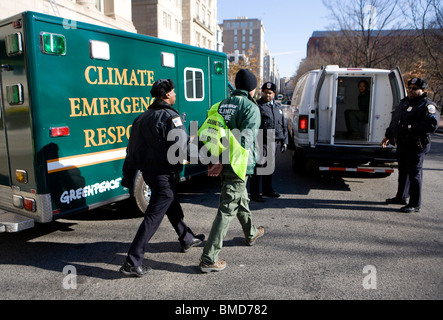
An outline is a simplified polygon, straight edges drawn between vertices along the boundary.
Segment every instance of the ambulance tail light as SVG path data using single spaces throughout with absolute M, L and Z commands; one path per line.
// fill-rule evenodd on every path
M 307 133 L 308 131 L 308 116 L 306 115 L 300 115 L 299 118 L 299 126 L 298 131 L 301 133 Z
M 15 29 L 20 29 L 22 26 L 22 21 L 23 20 L 19 19 L 12 22 L 12 27 Z
M 61 127 L 52 127 L 49 129 L 50 133 L 50 137 L 58 137 L 69 136 L 70 134 L 70 130 L 68 126 L 65 126 Z
M 20 209 L 24 209 L 28 211 L 35 212 L 36 210 L 36 203 L 35 199 L 24 197 L 23 197 L 19 195 L 14 195 L 13 198 L 13 205 L 18 208 Z
M 28 211 L 35 212 L 36 210 L 36 204 L 35 199 L 29 198 L 24 198 L 24 209 Z

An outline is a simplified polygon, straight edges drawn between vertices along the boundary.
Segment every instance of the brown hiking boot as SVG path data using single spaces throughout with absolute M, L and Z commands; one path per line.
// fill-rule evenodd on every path
M 225 260 L 219 259 L 218 261 L 213 264 L 207 264 L 200 260 L 199 269 L 200 267 L 201 272 L 206 273 L 208 273 L 214 271 L 216 272 L 221 271 L 225 269 L 227 265 Z
M 250 240 L 246 240 L 246 244 L 249 246 L 253 246 L 258 238 L 262 237 L 264 234 L 264 228 L 265 227 L 261 226 L 257 228 L 257 234 L 251 239 Z

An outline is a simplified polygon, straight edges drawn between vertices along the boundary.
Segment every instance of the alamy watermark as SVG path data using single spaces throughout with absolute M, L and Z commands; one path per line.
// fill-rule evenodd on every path
M 66 274 L 62 281 L 63 288 L 67 290 L 73 289 L 77 289 L 77 271 L 75 267 L 75 266 L 70 265 L 66 265 L 63 269 L 63 274 Z
M 77 29 L 77 22 L 74 20 L 64 18 L 62 24 L 64 29 L 68 30 L 69 29 Z
M 363 282 L 363 288 L 367 290 L 373 289 L 377 289 L 377 271 L 375 266 L 371 265 L 366 265 L 363 269 L 363 274 L 368 274 L 364 277 Z
M 229 152 L 230 148 L 229 139 L 222 137 L 220 141 L 226 151 L 221 153 L 220 157 L 211 154 L 206 146 L 199 143 L 198 130 L 198 124 L 193 122 L 190 125 L 190 131 L 189 136 L 194 137 L 188 145 L 188 134 L 182 129 L 174 129 L 169 132 L 167 138 L 168 141 L 174 142 L 168 150 L 167 157 L 169 164 L 176 164 L 181 163 L 185 160 L 192 164 L 201 164 L 206 165 L 218 163 L 225 164 L 230 164 Z M 275 150 L 276 146 L 275 133 L 275 129 L 265 131 L 262 129 L 253 130 L 249 129 L 240 130 L 234 129 L 229 131 L 241 145 L 247 150 L 251 150 L 253 154 L 249 153 L 248 162 L 252 165 L 254 160 L 261 165 L 256 171 L 257 175 L 269 175 L 273 173 L 275 169 L 275 152 L 270 152 L 270 150 Z

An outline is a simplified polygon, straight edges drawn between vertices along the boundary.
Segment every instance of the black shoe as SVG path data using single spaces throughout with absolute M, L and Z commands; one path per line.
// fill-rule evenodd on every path
M 264 196 L 274 198 L 279 198 L 280 196 L 280 194 L 274 191 L 275 192 L 267 193 L 263 193 Z
M 131 266 L 131 265 L 127 260 L 119 270 L 119 272 L 123 273 L 125 275 L 129 276 L 133 275 L 137 277 L 141 277 L 146 275 L 147 274 L 151 271 L 152 271 L 152 268 L 148 267 L 149 266 L 142 265 L 135 267 Z
M 201 244 L 205 238 L 205 235 L 201 234 L 195 236 L 194 237 L 190 243 L 183 246 L 182 245 L 181 252 L 184 253 L 185 253 L 189 251 L 191 247 L 193 247 L 197 246 Z
M 406 206 L 405 206 L 401 208 L 400 209 L 401 212 L 411 213 L 414 212 L 418 212 L 420 211 L 420 207 L 415 207 L 408 205 Z
M 406 205 L 407 203 L 407 201 L 403 199 L 400 199 L 396 197 L 392 198 L 386 199 L 386 203 L 389 204 L 393 204 Z
M 262 202 L 266 202 L 265 201 L 261 195 L 257 195 L 253 194 L 255 195 L 251 195 L 250 200 L 257 202 L 264 203 Z

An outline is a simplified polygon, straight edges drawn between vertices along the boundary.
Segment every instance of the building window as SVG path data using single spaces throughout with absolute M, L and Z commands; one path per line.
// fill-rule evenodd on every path
M 206 7 L 203 5 L 202 4 L 201 11 L 202 9 L 201 16 L 201 17 L 203 25 L 207 24 L 206 23 Z
M 197 47 L 201 47 L 201 34 L 198 32 L 196 32 L 196 39 L 195 39 L 196 41 L 196 45 Z
M 195 10 L 196 14 L 196 17 L 199 21 L 200 17 L 200 1 L 196 1 L 196 12 Z
M 166 29 L 167 25 L 167 13 L 165 12 L 163 12 L 163 27 L 165 27 Z
M 104 11 L 104 0 L 95 0 L 95 6 L 97 10 L 103 13 Z

